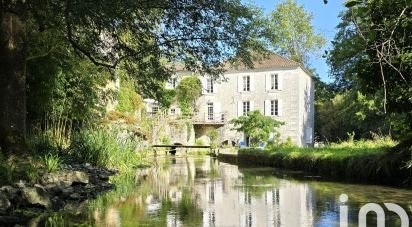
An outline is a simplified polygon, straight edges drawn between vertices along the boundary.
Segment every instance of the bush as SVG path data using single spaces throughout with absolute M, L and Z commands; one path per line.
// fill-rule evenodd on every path
M 40 134 L 38 134 L 32 135 L 28 137 L 27 142 L 28 147 L 32 153 L 38 155 L 42 155 L 46 154 L 53 153 L 55 154 L 59 152 L 60 149 L 58 145 L 48 134 L 44 133 Z

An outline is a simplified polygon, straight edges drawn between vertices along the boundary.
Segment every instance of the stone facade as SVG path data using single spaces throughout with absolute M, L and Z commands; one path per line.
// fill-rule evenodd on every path
M 233 142 L 237 144 L 245 140 L 244 135 L 231 130 L 231 125 L 227 123 L 232 119 L 243 115 L 245 111 L 258 110 L 265 115 L 286 123 L 278 129 L 281 141 L 286 141 L 289 137 L 293 143 L 299 146 L 312 146 L 313 142 L 314 114 L 314 80 L 312 75 L 298 63 L 281 57 L 277 55 L 273 55 L 272 57 L 263 61 L 256 63 L 254 69 L 240 68 L 235 69 L 229 68 L 222 78 L 211 80 L 206 76 L 200 78 L 202 82 L 202 96 L 198 99 L 197 106 L 198 111 L 192 120 L 195 127 L 196 138 L 204 138 L 208 131 L 216 128 L 219 132 L 219 142 L 231 143 Z M 175 80 L 167 84 L 168 88 L 174 88 L 179 80 L 186 76 L 194 75 L 193 73 L 185 71 L 179 71 L 176 76 Z M 178 106 L 174 105 L 169 111 L 170 114 L 179 114 Z M 148 106 L 148 111 L 153 107 Z

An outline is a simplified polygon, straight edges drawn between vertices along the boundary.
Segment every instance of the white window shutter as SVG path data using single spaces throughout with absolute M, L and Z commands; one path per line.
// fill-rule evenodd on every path
M 281 116 L 283 115 L 283 104 L 282 100 L 278 99 L 278 115 Z
M 237 75 L 238 83 L 237 82 L 238 86 L 238 92 L 242 92 L 243 90 L 243 75 Z
M 207 90 L 207 80 L 206 78 L 202 76 L 201 78 L 200 76 L 200 79 L 202 87 L 202 94 L 205 94 Z
M 271 105 L 270 100 L 265 100 L 264 103 L 264 115 L 266 116 L 270 116 L 271 112 L 271 108 L 270 110 Z
M 215 93 L 215 95 L 218 91 L 219 83 L 218 84 L 217 80 L 214 79 L 212 83 L 213 83 L 213 93 Z
M 250 111 L 254 111 L 254 102 L 252 101 L 250 101 Z
M 214 102 L 214 119 L 220 121 L 222 120 L 222 116 L 221 103 L 219 102 Z
M 255 77 L 253 74 L 249 76 L 250 78 L 250 91 L 255 91 Z
M 284 80 L 284 76 L 283 76 L 279 74 L 278 75 L 278 90 L 283 90 Z
M 265 77 L 265 83 L 266 91 L 270 91 L 271 89 L 270 90 L 271 86 L 271 78 L 270 80 L 271 76 L 270 74 L 266 74 Z
M 242 116 L 243 114 L 243 102 L 239 101 L 238 104 L 238 117 Z

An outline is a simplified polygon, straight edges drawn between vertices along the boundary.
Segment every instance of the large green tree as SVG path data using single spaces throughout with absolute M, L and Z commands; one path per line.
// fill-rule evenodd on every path
M 249 137 L 249 144 L 256 145 L 261 142 L 268 142 L 272 134 L 276 134 L 277 128 L 283 124 L 282 122 L 276 120 L 271 117 L 262 115 L 258 110 L 249 112 L 245 115 L 231 120 L 230 123 L 233 124 L 233 130 L 243 133 Z
M 273 34 L 272 42 L 274 46 L 291 59 L 303 64 L 303 65 L 308 66 L 310 56 L 321 52 L 318 51 L 326 44 L 326 40 L 321 33 L 316 33 L 312 24 L 313 15 L 305 10 L 303 6 L 298 4 L 295 0 L 286 0 L 276 5 L 275 9 L 271 14 L 271 30 Z
M 350 0 L 345 2 L 348 9 L 341 14 L 342 20 L 338 27 L 338 32 L 333 42 L 333 47 L 328 56 L 328 61 L 337 85 L 344 89 L 354 89 L 359 90 L 368 95 L 374 95 L 381 98 L 378 104 L 389 117 L 397 115 L 395 122 L 399 126 L 399 120 L 403 119 L 403 124 L 410 129 L 412 125 L 412 36 L 412 9 L 410 0 Z
M 141 82 L 142 89 L 152 91 L 159 87 L 157 80 L 168 78 L 174 69 L 164 63 L 182 62 L 188 70 L 217 75 L 223 71 L 222 60 L 237 58 L 243 59 L 247 65 L 251 65 L 250 51 L 263 49 L 262 34 L 266 34 L 259 16 L 260 12 L 253 8 L 243 4 L 240 0 L 155 0 L 151 1 L 143 0 L 56 0 L 52 1 L 36 0 L 32 1 L 18 0 L 0 0 L 0 146 L 7 151 L 19 150 L 18 144 L 22 144 L 25 136 L 26 125 L 26 62 L 38 56 L 47 55 L 48 49 L 32 56 L 32 39 L 46 32 L 63 37 L 64 43 L 68 45 L 81 57 L 86 58 L 96 65 L 114 69 L 123 60 L 125 68 Z

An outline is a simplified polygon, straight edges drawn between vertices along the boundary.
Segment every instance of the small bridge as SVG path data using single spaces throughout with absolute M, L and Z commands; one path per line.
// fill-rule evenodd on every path
M 176 149 L 179 148 L 197 148 L 210 149 L 210 153 L 213 153 L 212 150 L 211 146 L 205 146 L 191 145 L 187 145 L 175 144 L 173 145 L 152 145 L 152 148 L 170 148 L 169 152 L 173 155 L 175 155 L 177 151 Z

